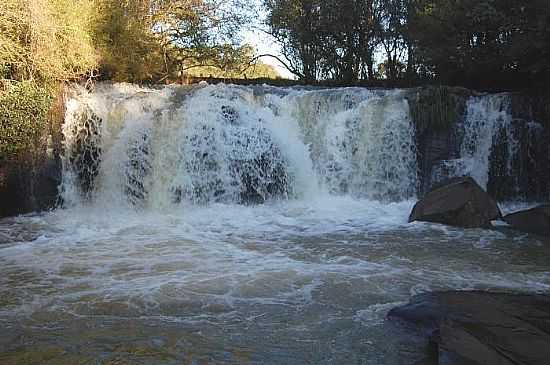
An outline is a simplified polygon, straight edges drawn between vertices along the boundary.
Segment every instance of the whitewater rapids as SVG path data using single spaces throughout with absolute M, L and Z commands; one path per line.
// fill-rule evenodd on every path
M 304 90 L 263 87 L 220 86 L 172 87 L 149 89 L 126 85 L 104 85 L 93 93 L 78 93 L 68 102 L 62 194 L 63 207 L 52 212 L 0 220 L 0 363 L 30 362 L 64 364 L 125 361 L 140 364 L 408 364 L 425 358 L 424 345 L 384 321 L 387 311 L 418 293 L 434 290 L 475 289 L 514 292 L 550 292 L 550 245 L 541 239 L 502 228 L 495 230 L 465 230 L 424 223 L 407 224 L 418 186 L 414 129 L 404 92 L 360 89 Z M 497 101 L 471 99 L 468 120 L 480 132 L 465 138 L 479 148 L 464 147 L 457 169 L 472 169 L 468 161 L 478 161 L 472 174 L 483 184 L 488 163 L 483 139 L 494 132 L 481 119 L 506 126 L 507 112 Z M 492 119 L 478 117 L 484 102 L 486 112 Z

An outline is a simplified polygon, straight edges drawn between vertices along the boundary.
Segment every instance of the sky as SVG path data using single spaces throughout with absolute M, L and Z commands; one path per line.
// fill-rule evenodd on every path
M 257 54 L 271 54 L 277 56 L 281 56 L 281 47 L 273 40 L 275 39 L 259 29 L 261 27 L 266 15 L 265 11 L 260 11 L 257 19 L 253 22 L 243 31 L 242 38 L 244 43 L 252 45 L 256 50 Z M 261 61 L 274 67 L 282 77 L 292 79 L 297 78 L 273 57 L 263 57 Z

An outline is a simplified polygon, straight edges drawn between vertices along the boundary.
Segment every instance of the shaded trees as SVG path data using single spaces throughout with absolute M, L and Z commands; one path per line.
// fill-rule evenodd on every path
M 428 1 L 419 1 L 418 11 L 410 26 L 413 37 L 417 40 L 424 62 L 431 66 L 433 72 L 443 82 L 455 84 L 460 83 L 473 87 L 500 87 L 527 86 L 541 76 L 548 77 L 550 43 L 548 36 L 550 21 L 550 8 L 545 0 L 524 1 L 508 0 L 486 0 L 482 1 L 466 0 L 450 0 Z
M 287 67 L 297 76 L 307 81 L 311 81 L 319 79 L 334 79 L 352 82 L 362 78 L 374 79 L 374 51 L 378 42 L 375 35 L 379 28 L 380 20 L 380 2 L 376 0 L 328 0 L 324 1 L 308 0 L 266 0 L 265 4 L 269 13 L 267 21 L 271 33 L 282 47 L 283 54 L 288 61 Z
M 329 79 L 350 83 L 360 80 L 371 80 L 377 77 L 393 81 L 405 80 L 414 83 L 424 80 L 482 88 L 509 88 L 531 86 L 534 82 L 543 85 L 549 82 L 550 28 L 550 7 L 547 0 L 331 0 L 324 1 L 305 0 L 265 0 L 269 15 L 267 21 L 270 31 L 281 44 L 283 53 L 289 60 L 296 75 L 307 81 L 314 79 Z
M 319 17 L 319 12 L 321 5 L 321 0 L 266 0 L 265 4 L 269 12 L 268 18 L 268 22 L 271 28 L 271 34 L 279 43 L 283 49 L 283 55 L 286 59 L 285 66 L 288 70 L 300 78 L 308 82 L 316 80 L 320 75 L 318 58 L 321 53 L 318 35 L 320 30 Z

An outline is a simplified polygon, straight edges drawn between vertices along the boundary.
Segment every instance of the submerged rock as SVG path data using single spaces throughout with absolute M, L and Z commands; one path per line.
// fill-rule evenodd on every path
M 432 190 L 421 200 L 416 204 L 409 218 L 409 222 L 420 221 L 438 223 L 467 228 L 490 227 L 491 221 L 501 217 L 501 213 L 495 201 L 470 177 L 465 177 L 451 180 L 445 184 L 436 187 Z
M 550 357 L 550 296 L 538 295 L 519 295 L 459 291 L 422 294 L 411 299 L 410 304 L 390 310 L 388 319 L 399 320 L 423 330 L 437 348 L 438 364 L 457 365 L 547 364 Z
M 535 208 L 510 214 L 504 217 L 504 221 L 516 229 L 528 233 L 533 233 L 548 236 L 550 236 L 550 205 L 544 205 Z

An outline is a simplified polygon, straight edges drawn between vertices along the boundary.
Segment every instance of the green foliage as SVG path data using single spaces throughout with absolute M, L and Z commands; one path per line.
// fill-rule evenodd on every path
M 538 85 L 548 87 L 550 83 L 550 7 L 547 0 L 301 0 L 264 0 L 268 11 L 267 24 L 271 33 L 280 44 L 289 69 L 304 81 L 331 80 L 347 83 L 363 80 L 383 79 L 395 82 L 403 80 L 409 83 L 424 81 L 487 89 L 510 89 Z M 375 61 L 383 66 L 376 67 Z
M 91 72 L 97 67 L 97 54 L 92 42 L 90 24 L 93 0 L 5 0 L 0 3 L 0 160 L 14 159 L 21 154 L 40 150 L 44 145 L 41 139 L 49 125 L 49 114 L 57 85 L 62 82 L 77 79 Z
M 419 0 L 416 13 L 409 25 L 411 35 L 416 41 L 421 61 L 430 67 L 433 74 L 445 83 L 456 84 L 472 87 L 501 87 L 529 86 L 533 83 L 544 83 L 550 80 L 550 26 L 550 8 L 547 0 Z
M 95 10 L 95 16 L 93 20 L 93 31 L 95 42 L 101 57 L 100 61 L 102 77 L 115 81 L 135 82 L 152 81 L 159 79 L 163 73 L 164 63 L 160 42 L 152 31 L 153 24 L 148 10 L 150 5 L 150 1 L 128 0 L 97 0 Z
M 40 141 L 48 122 L 48 112 L 52 104 L 52 99 L 50 91 L 30 81 L 22 82 L 5 82 L 2 84 L 3 88 L 0 92 L 0 160 L 8 159 L 14 157 L 21 152 L 31 150 L 35 147 L 40 145 Z
M 153 0 L 97 0 L 94 22 L 94 37 L 101 56 L 101 77 L 116 81 L 143 82 L 173 81 L 185 75 L 214 74 L 224 77 L 239 77 L 247 67 L 254 55 L 249 46 L 237 46 L 234 35 L 244 21 L 240 9 L 236 5 L 240 0 L 221 2 L 214 0 L 173 0 L 169 1 Z
M 90 35 L 90 26 L 89 22 L 92 11 L 92 0 L 5 0 L 0 3 L 0 64 L 3 77 L 16 80 L 37 79 L 44 83 L 63 80 L 73 80 L 95 68 L 97 64 L 97 59 Z
M 224 70 L 218 67 L 208 66 L 201 66 L 189 69 L 187 74 L 192 77 L 207 78 L 217 78 L 240 79 L 279 79 L 280 76 L 276 70 L 270 65 L 259 62 L 258 63 L 251 65 L 245 69 Z
M 223 50 L 216 50 L 205 63 L 196 62 L 195 66 L 190 66 L 184 71 L 188 76 L 197 77 L 231 78 L 234 79 L 252 79 L 263 78 L 276 79 L 280 78 L 279 74 L 273 67 L 255 59 L 254 54 L 254 49 L 250 46 L 234 47 L 230 45 L 225 45 Z

